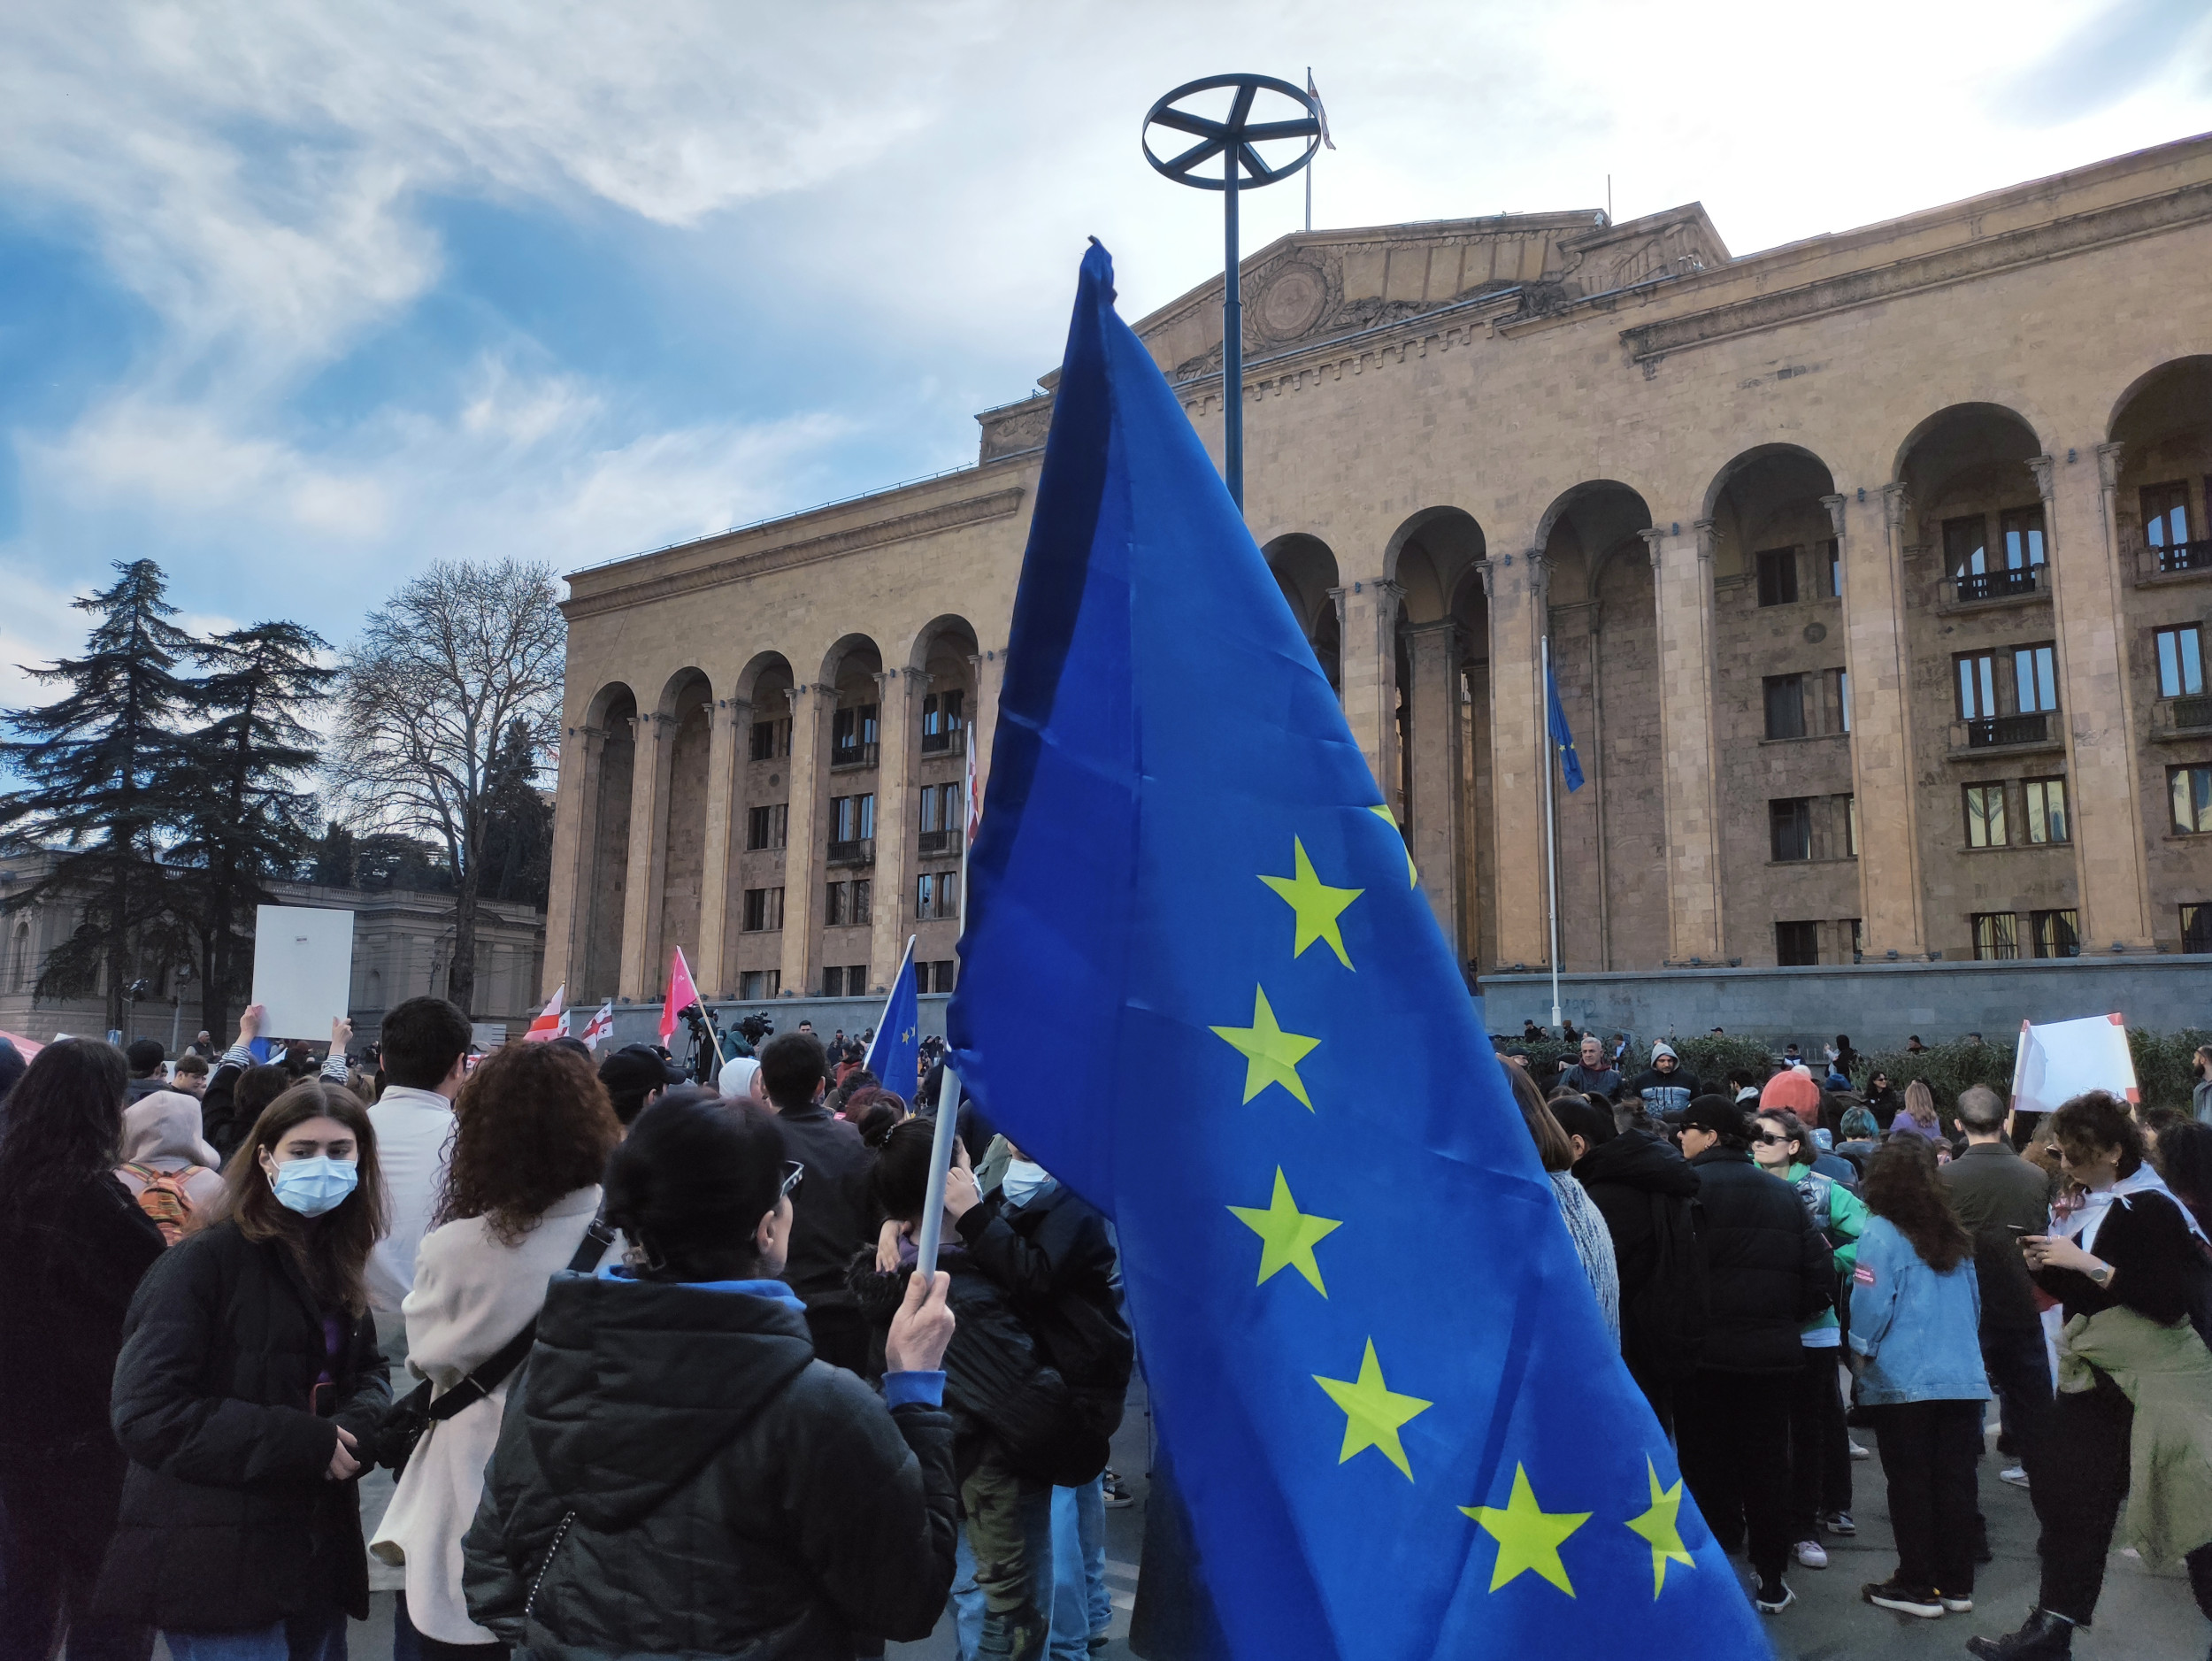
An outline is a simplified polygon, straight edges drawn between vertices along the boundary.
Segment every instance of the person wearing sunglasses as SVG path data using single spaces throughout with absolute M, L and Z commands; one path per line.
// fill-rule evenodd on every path
M 779 1119 L 749 1102 L 681 1090 L 646 1107 L 606 1165 L 604 1219 L 630 1242 L 626 1263 L 552 1277 L 523 1384 L 504 1417 L 474 1523 L 463 1543 L 470 1617 L 523 1653 L 647 1657 L 734 1655 L 772 1661 L 854 1654 L 859 1634 L 919 1641 L 933 1630 L 953 1580 L 956 1510 L 952 1422 L 942 1410 L 944 1351 L 955 1331 L 948 1277 L 911 1280 L 888 1327 L 882 1392 L 817 1357 L 803 1304 L 782 1280 L 797 1198 L 807 1201 L 811 1173 L 789 1156 Z

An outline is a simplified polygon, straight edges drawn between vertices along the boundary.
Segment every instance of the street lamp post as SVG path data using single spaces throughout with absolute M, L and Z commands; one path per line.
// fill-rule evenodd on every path
M 1308 165 L 1320 142 L 1321 127 L 1317 101 L 1304 90 L 1281 80 L 1248 73 L 1204 78 L 1177 88 L 1159 99 L 1147 114 L 1141 142 L 1148 161 L 1165 177 L 1189 187 L 1224 193 L 1225 281 L 1223 316 L 1224 481 L 1240 511 L 1243 505 L 1242 359 L 1239 207 L 1240 192 L 1274 183 Z M 1176 107 L 1186 98 L 1223 88 L 1233 89 L 1229 113 L 1222 120 Z M 1294 118 L 1256 122 L 1251 119 L 1255 100 L 1263 92 L 1287 99 L 1303 113 Z M 1194 136 L 1199 142 L 1165 159 L 1153 151 L 1150 135 L 1155 127 Z M 1274 166 L 1263 160 L 1256 146 L 1290 139 L 1304 141 L 1295 158 Z M 1219 178 L 1195 171 L 1217 156 L 1224 159 Z

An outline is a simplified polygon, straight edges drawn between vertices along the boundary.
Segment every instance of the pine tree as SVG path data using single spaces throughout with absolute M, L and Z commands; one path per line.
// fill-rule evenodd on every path
M 180 729 L 200 711 L 198 687 L 176 671 L 194 644 L 170 619 L 176 609 L 165 601 L 165 579 L 154 561 L 142 559 L 115 566 L 120 578 L 111 588 L 75 601 L 76 608 L 97 617 L 84 655 L 28 671 L 36 681 L 69 688 L 52 704 L 0 713 L 10 740 L 0 743 L 0 755 L 21 785 L 0 796 L 0 852 L 52 852 L 57 863 L 38 883 L 9 901 L 11 910 L 52 899 L 83 905 L 83 921 L 42 966 L 35 989 L 40 996 L 82 996 L 105 973 L 108 1025 L 124 1026 L 126 989 L 134 978 L 134 946 L 142 935 L 162 936 L 172 920 L 171 884 L 159 859 L 163 837 L 183 818 L 191 788 L 192 748 Z
M 483 895 L 497 901 L 526 903 L 543 911 L 549 893 L 553 811 L 537 783 L 540 754 L 528 728 L 521 722 L 511 723 L 501 748 L 494 753 L 487 786 Z
M 358 857 L 354 834 L 342 823 L 331 819 L 323 834 L 311 844 L 303 873 L 304 880 L 319 886 L 346 889 L 358 886 Z
M 315 660 L 328 646 L 311 631 L 289 622 L 263 622 L 209 639 L 195 653 L 208 673 L 199 687 L 202 707 L 211 719 L 188 737 L 198 788 L 191 793 L 172 857 L 187 873 L 183 882 L 201 966 L 202 1027 L 213 1033 L 227 1028 L 233 999 L 245 996 L 253 957 L 248 932 L 253 907 L 270 899 L 263 883 L 293 875 L 309 849 L 316 798 L 300 784 L 319 764 L 317 739 L 303 721 L 325 700 L 335 672 Z

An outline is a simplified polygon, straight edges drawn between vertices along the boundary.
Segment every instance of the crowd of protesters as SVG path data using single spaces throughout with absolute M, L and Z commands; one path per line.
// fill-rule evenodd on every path
M 1109 1224 L 963 1103 L 933 1276 L 918 1274 L 932 1157 L 936 1079 L 879 1080 L 841 1033 L 770 1037 L 701 1084 L 660 1049 L 517 1042 L 480 1057 L 458 1008 L 419 997 L 388 1012 L 373 1052 L 349 1057 L 350 1027 L 267 1060 L 257 1006 L 226 1052 L 58 1040 L 30 1060 L 0 1047 L 0 1658 L 146 1661 L 158 1633 L 177 1661 L 338 1661 L 348 1620 L 366 1617 L 370 1557 L 399 1572 L 395 1661 L 539 1656 L 859 1657 L 931 1633 L 950 1600 L 962 1657 L 1079 1657 L 1105 1644 L 1103 1511 L 1127 1498 L 1106 1465 L 1136 1363 Z M 2181 1569 L 2212 1615 L 2212 1052 L 2188 1110 L 2083 1095 L 2026 1124 L 1983 1088 L 1939 1104 L 1924 1080 L 1852 1087 L 1852 1046 L 1701 1081 L 1665 1042 L 1637 1056 L 1592 1034 L 1548 1090 L 1509 1045 L 1506 1074 L 1594 1300 L 1717 1542 L 1747 1558 L 1756 1607 L 1779 1616 L 1854 1523 L 1854 1460 L 1879 1458 L 1896 1566 L 1862 1596 L 1906 1617 L 1967 1616 L 1986 1544 L 1978 1489 L 1993 1393 L 2003 1480 L 2027 1488 L 2041 1532 L 2039 1599 L 2018 1632 L 1969 1640 L 1978 1656 L 2046 1661 L 2091 1624 L 2115 1545 Z M 390 1503 L 364 1529 L 358 1480 L 379 1465 L 396 1473 Z
M 1861 1589 L 1870 1605 L 1925 1619 L 1972 1613 L 1976 1567 L 1992 1559 L 1978 1490 L 1993 1396 L 2001 1480 L 2028 1489 L 2040 1532 L 2039 1597 L 2018 1631 L 1967 1641 L 1975 1656 L 2019 1661 L 2065 1657 L 2095 1613 L 2108 1552 L 2117 1544 L 2185 1573 L 2200 1610 L 2212 1617 L 2212 1049 L 2199 1050 L 2192 1103 L 2141 1110 L 2101 1091 L 2078 1096 L 2049 1113 L 2016 1114 L 1988 1088 L 1967 1088 L 1945 1111 L 1927 1083 L 1871 1072 L 1861 1089 L 1850 1039 L 1839 1034 L 1817 1074 L 1793 1044 L 1769 1069 L 1701 1084 L 1663 1041 L 1631 1078 L 1625 1041 L 1571 1033 L 1579 1057 L 1544 1088 L 1523 1045 L 1502 1044 L 1506 1070 L 1603 1317 L 1677 1454 L 1685 1481 L 1721 1545 L 1747 1556 L 1756 1607 L 1778 1616 L 1796 1600 L 1787 1573 L 1828 1566 L 1824 1537 L 1855 1536 L 1853 1459 L 1879 1457 L 1895 1551 L 1895 1571 Z

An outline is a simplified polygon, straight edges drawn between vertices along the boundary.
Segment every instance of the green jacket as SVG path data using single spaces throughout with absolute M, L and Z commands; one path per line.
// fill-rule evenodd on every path
M 1809 1165 L 1793 1165 L 1785 1178 L 1795 1187 L 1815 1226 L 1826 1234 L 1833 1248 L 1833 1262 L 1839 1275 L 1848 1275 L 1856 1265 L 1857 1242 L 1869 1216 L 1864 1202 L 1846 1186 L 1813 1170 Z M 1835 1347 L 1840 1344 L 1839 1320 L 1832 1304 L 1806 1323 L 1801 1331 L 1809 1340 L 1808 1347 Z
M 2068 1322 L 2059 1342 L 2059 1390 L 2073 1394 L 2093 1388 L 2093 1368 L 2109 1376 L 2134 1404 L 2127 1507 L 2116 1545 L 2134 1547 L 2153 1567 L 2174 1565 L 2188 1551 L 2212 1542 L 2212 1356 L 2186 1320 L 2164 1327 L 2132 1310 L 2116 1306 Z

